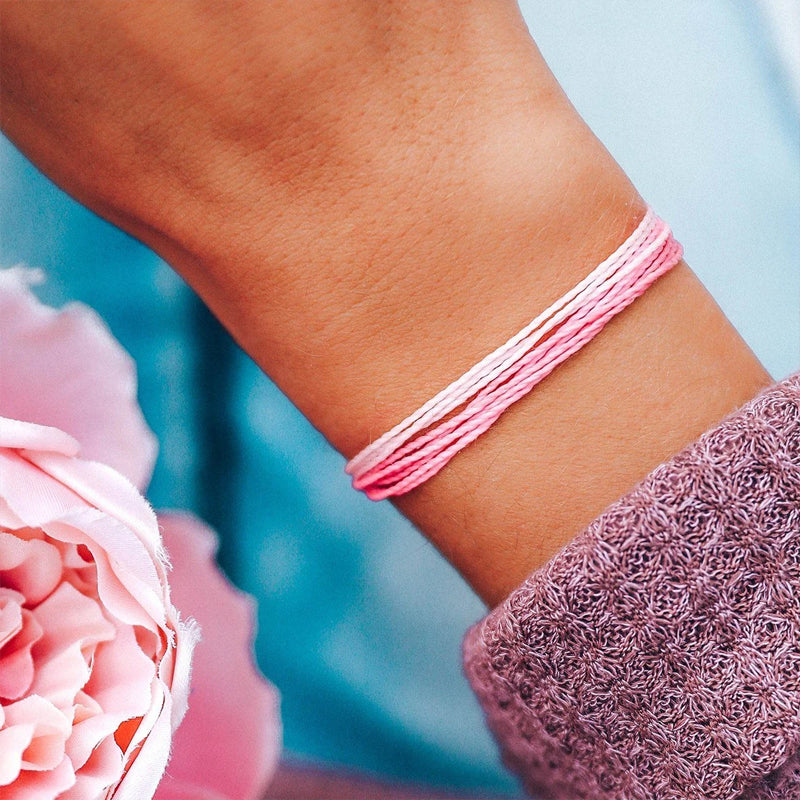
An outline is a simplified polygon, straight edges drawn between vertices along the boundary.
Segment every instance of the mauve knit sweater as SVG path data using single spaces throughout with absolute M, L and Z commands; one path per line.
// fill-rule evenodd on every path
M 464 643 L 464 667 L 509 768 L 518 773 L 532 796 L 562 800 L 800 800 L 800 373 L 769 388 L 651 474 L 607 510 L 467 633 Z

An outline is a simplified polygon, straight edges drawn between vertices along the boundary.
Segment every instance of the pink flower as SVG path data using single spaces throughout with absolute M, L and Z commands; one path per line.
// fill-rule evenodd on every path
M 81 457 L 107 464 L 125 476 L 140 490 L 144 490 L 150 478 L 157 451 L 156 439 L 144 421 L 136 399 L 136 380 L 134 362 L 119 345 L 93 310 L 81 304 L 73 303 L 59 311 L 42 304 L 31 294 L 28 285 L 44 281 L 39 270 L 13 268 L 0 271 L 0 416 L 56 428 L 69 434 L 80 443 Z
M 0 270 L 0 796 L 5 800 L 148 800 L 153 797 L 169 759 L 173 735 L 187 708 L 190 660 L 197 638 L 196 626 L 182 622 L 170 598 L 165 554 L 156 517 L 139 492 L 148 481 L 156 446 L 136 404 L 133 366 L 92 311 L 76 305 L 57 312 L 38 303 L 28 289 L 31 271 Z M 198 682 L 192 690 L 195 723 L 183 728 L 159 798 L 225 798 L 251 800 L 274 769 L 279 743 L 277 696 L 246 660 L 251 647 L 246 606 L 211 570 L 211 535 L 189 520 L 167 518 L 170 543 L 180 555 L 173 578 L 187 612 L 207 624 L 206 647 L 194 665 Z M 215 757 L 223 769 L 210 768 L 207 742 L 216 742 Z M 224 660 L 231 669 L 226 674 L 212 665 Z M 224 637 L 214 628 L 227 625 Z M 198 548 L 207 561 L 195 558 Z
M 152 797 L 168 758 L 172 733 L 186 710 L 190 657 L 195 637 L 193 629 L 181 624 L 169 598 L 162 548 L 155 515 L 131 484 L 108 466 L 75 458 L 78 442 L 54 428 L 0 418 L 0 677 L 0 784 L 9 800 L 87 799 L 110 796 L 118 800 L 140 800 Z

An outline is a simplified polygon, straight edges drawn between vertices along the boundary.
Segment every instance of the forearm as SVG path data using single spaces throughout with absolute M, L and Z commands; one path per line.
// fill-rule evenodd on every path
M 682 264 L 658 282 L 588 345 L 507 412 L 487 433 L 461 453 L 436 477 L 396 502 L 491 605 L 497 601 L 644 475 L 754 394 L 770 380 L 689 269 Z M 528 273 L 515 282 L 515 264 L 495 262 L 492 243 L 480 260 L 483 281 L 461 280 L 451 289 L 405 295 L 384 302 L 369 295 L 355 304 L 346 292 L 334 311 L 335 290 L 316 297 L 317 285 L 293 300 L 283 297 L 287 316 L 261 315 L 266 303 L 243 301 L 219 312 L 240 341 L 335 446 L 348 457 L 400 420 L 516 331 L 557 296 L 573 285 L 614 247 L 614 243 L 574 263 L 563 277 L 536 260 L 539 253 L 532 239 Z M 329 325 L 320 323 L 328 314 L 335 314 Z M 495 243 L 502 237 L 497 232 L 486 240 Z
M 244 346 L 339 450 L 349 457 L 401 419 L 509 337 L 558 296 L 570 288 L 625 239 L 641 215 L 641 203 L 618 189 L 622 178 L 613 168 L 593 186 L 571 183 L 574 195 L 543 209 L 531 209 L 515 181 L 489 188 L 479 180 L 483 163 L 471 186 L 476 195 L 454 213 L 447 195 L 409 204 L 407 219 L 395 216 L 380 223 L 390 251 L 376 258 L 372 235 L 343 237 L 320 269 L 308 269 L 305 280 L 276 287 L 258 265 L 269 263 L 269 247 L 246 262 L 220 257 L 220 269 L 248 264 L 253 283 L 216 309 Z M 682 265 L 660 281 L 588 346 L 504 415 L 491 431 L 454 459 L 437 478 L 396 502 L 490 604 L 501 598 L 609 504 L 660 463 L 754 394 L 769 379 L 688 268 Z M 505 204 L 503 215 L 482 213 L 492 203 Z M 206 293 L 211 305 L 225 294 L 215 289 Z M 318 241 L 313 234 L 308 249 L 312 253 Z M 324 271 L 332 260 L 337 264 L 328 276 Z
M 461 86 L 435 86 L 421 115 L 431 129 L 427 136 L 413 112 L 397 116 L 408 129 L 399 140 L 381 136 L 377 155 L 367 141 L 342 149 L 363 154 L 329 177 L 330 196 L 289 204 L 290 211 L 257 201 L 259 180 L 231 216 L 240 221 L 250 215 L 238 256 L 225 220 L 218 230 L 219 251 L 208 249 L 208 238 L 197 243 L 199 273 L 190 262 L 185 272 L 193 282 L 210 274 L 222 276 L 203 293 L 242 344 L 340 451 L 349 457 L 400 420 L 509 337 L 583 277 L 625 239 L 642 216 L 643 204 L 622 172 L 549 84 L 534 50 L 522 53 L 512 71 L 533 83 L 512 100 L 487 86 L 456 104 Z M 592 343 L 506 413 L 496 425 L 420 489 L 395 501 L 489 603 L 494 604 L 609 504 L 660 463 L 754 394 L 769 378 L 688 268 L 682 264 L 627 310 Z M 485 82 L 504 79 L 486 69 Z
M 66 158 L 57 138 L 12 90 L 3 125 L 37 162 L 74 193 L 158 250 L 188 279 L 250 354 L 338 449 L 349 457 L 511 336 L 615 249 L 638 223 L 645 206 L 625 176 L 572 110 L 539 56 L 513 4 L 326 4 L 314 8 L 270 5 L 281 26 L 271 26 L 252 4 L 238 28 L 225 25 L 197 50 L 220 71 L 219 81 L 197 82 L 185 53 L 163 51 L 190 90 L 136 88 L 140 107 L 174 106 L 160 129 L 146 113 L 127 118 L 123 105 L 110 115 L 96 99 L 100 133 L 86 131 L 90 144 L 110 154 L 104 179 L 87 181 L 75 159 Z M 494 603 L 649 470 L 756 392 L 769 378 L 686 267 L 679 265 L 434 478 L 397 502 L 488 602 Z M 144 150 L 143 170 L 130 167 Z

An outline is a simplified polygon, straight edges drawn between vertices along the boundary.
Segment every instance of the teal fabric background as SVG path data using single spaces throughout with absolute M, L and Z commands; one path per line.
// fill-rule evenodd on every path
M 460 666 L 460 640 L 467 626 L 485 612 L 481 604 L 431 546 L 386 503 L 372 504 L 350 489 L 342 460 L 231 341 L 187 287 L 154 254 L 63 195 L 6 141 L 0 141 L 0 267 L 22 262 L 45 268 L 50 280 L 40 294 L 55 305 L 77 298 L 96 308 L 138 363 L 141 404 L 162 445 L 149 496 L 156 507 L 192 508 L 215 526 L 222 536 L 221 562 L 236 582 L 259 600 L 258 655 L 261 667 L 282 691 L 286 749 L 290 752 L 393 776 L 458 787 L 513 792 L 516 786 L 502 768 Z M 690 263 L 776 379 L 800 365 L 800 123 L 788 76 L 757 4 L 724 0 L 529 2 L 522 7 L 538 44 L 577 107 L 660 215 L 672 224 Z

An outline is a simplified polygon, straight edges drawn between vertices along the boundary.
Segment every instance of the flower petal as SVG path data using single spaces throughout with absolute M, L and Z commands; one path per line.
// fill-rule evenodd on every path
M 104 617 L 98 602 L 80 593 L 68 583 L 62 583 L 49 598 L 37 606 L 33 613 L 45 632 L 43 636 L 34 649 L 34 655 L 37 660 L 37 671 L 44 665 L 77 643 L 80 650 L 99 643 L 113 639 L 115 634 L 114 626 Z
M 199 622 L 203 637 L 195 652 L 189 710 L 183 723 L 176 733 L 168 775 L 159 787 L 155 800 L 182 797 L 178 785 L 236 800 L 254 800 L 261 797 L 276 768 L 281 746 L 278 691 L 258 672 L 253 656 L 254 618 L 252 599 L 232 586 L 214 564 L 217 536 L 207 527 L 190 515 L 170 513 L 159 516 L 165 542 L 174 566 L 170 581 L 175 604 Z
M 123 780 L 110 796 L 109 800 L 148 800 L 153 797 L 164 773 L 169 757 L 172 738 L 171 715 L 171 698 L 169 693 L 162 688 L 156 694 L 153 710 L 155 719 L 140 747 L 128 769 Z
M 26 526 L 41 528 L 57 540 L 86 545 L 92 552 L 100 569 L 101 551 L 115 576 L 157 624 L 164 623 L 165 570 L 161 561 L 163 548 L 155 516 L 148 504 L 125 478 L 104 465 L 58 455 L 0 449 L 0 494 L 9 510 Z M 141 619 L 131 620 L 121 617 L 132 624 L 141 624 Z M 72 534 L 67 531 L 67 524 L 74 526 Z
M 122 753 L 113 738 L 106 738 L 92 751 L 90 756 L 77 773 L 74 786 L 58 796 L 58 800 L 87 800 L 91 798 L 102 798 L 104 792 L 118 777 L 122 769 Z
M 0 697 L 9 700 L 18 700 L 29 690 L 34 676 L 34 665 L 31 653 L 32 648 L 41 637 L 44 632 L 32 613 L 28 610 L 20 607 L 20 628 L 16 635 L 7 642 L 0 652 Z M 0 594 L 11 590 L 0 590 Z
M 49 452 L 56 452 L 68 456 L 74 456 L 79 452 L 80 448 L 78 441 L 66 433 L 56 428 L 0 416 L 0 447 L 15 449 L 27 448 Z
M 157 800 L 231 800 L 229 795 L 222 795 L 207 788 L 177 780 L 169 774 L 160 785 L 156 796 Z
M 76 777 L 68 758 L 65 757 L 55 769 L 44 772 L 23 772 L 13 784 L 4 790 L 3 800 L 60 800 L 63 792 L 75 784 Z
M 55 769 L 65 757 L 65 744 L 71 729 L 71 720 L 46 699 L 34 694 L 4 708 L 6 731 L 19 726 L 33 729 L 28 746 L 21 754 L 21 766 L 28 770 L 44 772 Z
M 22 606 L 25 600 L 24 596 L 8 588 L 0 585 L 0 650 L 21 632 L 23 624 L 22 611 Z
M 30 605 L 39 603 L 51 593 L 62 579 L 62 561 L 59 552 L 49 543 L 37 538 L 26 539 L 12 533 L 0 531 L 0 575 L 2 575 L 2 585 L 15 589 L 24 596 L 26 604 Z
M 0 787 L 12 783 L 18 776 L 21 770 L 23 753 L 31 743 L 36 728 L 32 723 L 28 723 L 0 730 Z
M 152 685 L 155 674 L 155 665 L 144 654 L 138 646 L 133 630 L 129 627 L 119 625 L 114 641 L 99 646 L 95 654 L 91 678 L 84 689 L 103 709 L 102 713 L 74 726 L 73 731 L 74 738 L 68 743 L 68 750 L 75 765 L 84 763 L 89 757 L 89 751 L 99 739 L 92 742 L 90 738 L 99 732 L 114 731 L 126 720 L 146 716 L 152 700 Z
M 0 345 L 0 375 L 13 375 L 13 380 L 0 381 L 0 415 L 56 428 L 69 434 L 80 442 L 82 457 L 110 465 L 126 476 L 140 489 L 145 489 L 151 475 L 156 451 L 155 438 L 145 423 L 137 402 L 135 366 L 94 311 L 80 304 L 72 304 L 59 311 L 41 304 L 28 287 L 37 278 L 34 271 L 16 268 L 0 271 L 0 318 L 4 327 Z

